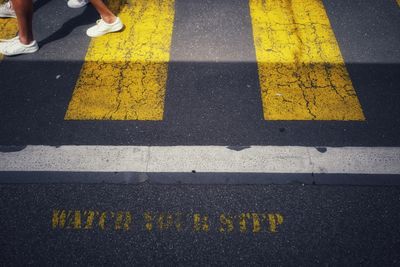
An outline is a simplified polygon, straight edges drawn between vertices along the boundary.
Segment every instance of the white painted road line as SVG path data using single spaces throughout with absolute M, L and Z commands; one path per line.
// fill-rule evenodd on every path
M 313 147 L 283 146 L 253 146 L 237 151 L 221 146 L 119 146 L 62 146 L 58 147 L 46 146 L 28 146 L 19 152 L 0 152 L 0 172 L 13 171 L 43 171 L 66 172 L 147 172 L 152 173 L 175 172 L 188 172 L 237 173 L 305 173 L 328 174 L 400 174 L 400 147 L 345 147 L 337 148 L 329 147 L 320 151 Z

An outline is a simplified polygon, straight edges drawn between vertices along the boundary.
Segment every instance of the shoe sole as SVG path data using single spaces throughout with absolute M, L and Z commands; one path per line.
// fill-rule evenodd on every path
M 16 15 L 2 15 L 4 16 L 0 16 L 0 18 L 17 18 Z
M 2 55 L 4 55 L 8 57 L 14 57 L 27 54 L 31 54 L 36 52 L 39 50 L 35 50 L 35 51 L 26 52 L 15 54 L 10 54 L 6 53 Z
M 2 52 L 3 54 L 4 55 L 9 57 L 23 55 L 25 54 L 29 54 L 37 52 L 39 49 L 39 47 L 37 47 L 33 50 L 27 51 L 21 52 L 23 53 L 14 54 L 10 53 L 6 53 Z

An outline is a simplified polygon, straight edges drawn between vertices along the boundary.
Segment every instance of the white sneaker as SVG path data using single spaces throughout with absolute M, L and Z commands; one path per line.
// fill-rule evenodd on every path
M 123 27 L 123 24 L 119 18 L 117 17 L 115 21 L 112 23 L 106 23 L 103 19 L 97 20 L 96 25 L 93 26 L 88 29 L 86 33 L 90 37 L 98 37 L 108 33 L 120 31 Z
M 39 47 L 36 41 L 32 41 L 30 44 L 26 45 L 21 43 L 18 36 L 16 37 L 11 39 L 5 40 L 0 42 L 0 54 L 3 54 L 7 56 L 13 56 L 23 54 L 33 53 L 37 51 L 38 51 Z
M 9 1 L 5 3 L 1 5 L 0 6 L 0 18 L 16 18 L 16 14 L 14 10 L 11 5 L 11 2 Z
M 80 8 L 86 6 L 88 4 L 89 0 L 68 0 L 67 5 L 69 6 L 67 7 L 74 8 Z

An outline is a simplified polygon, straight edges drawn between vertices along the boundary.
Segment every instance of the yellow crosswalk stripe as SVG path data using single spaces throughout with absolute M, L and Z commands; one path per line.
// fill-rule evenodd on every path
M 119 4 L 118 0 L 109 1 L 113 10 L 120 8 L 119 16 L 124 23 L 126 27 L 122 32 L 110 34 L 92 40 L 89 47 L 81 73 L 65 116 L 65 120 L 162 120 L 163 116 L 166 85 L 174 18 L 174 0 L 135 0 L 125 4 Z
M 0 18 L 0 39 L 9 39 L 15 37 L 16 34 L 18 30 L 17 21 L 15 18 Z M 0 55 L 0 59 L 1 61 L 4 57 L 1 53 Z
M 264 117 L 267 120 L 365 120 L 360 104 L 345 65 L 337 42 L 321 0 L 249 0 L 253 31 L 262 97 Z

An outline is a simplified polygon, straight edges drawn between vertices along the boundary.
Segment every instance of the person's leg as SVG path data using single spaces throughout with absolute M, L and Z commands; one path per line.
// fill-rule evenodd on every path
M 107 23 L 111 23 L 115 22 L 116 18 L 116 17 L 112 12 L 104 3 L 102 0 L 90 0 L 90 2 L 94 7 L 100 15 L 103 20 Z
M 97 21 L 96 25 L 89 28 L 86 32 L 88 36 L 93 37 L 98 37 L 108 33 L 120 31 L 123 27 L 123 24 L 119 18 L 115 15 L 112 12 L 103 2 L 102 0 L 90 0 L 90 2 L 101 16 L 101 20 Z
M 18 23 L 19 38 L 21 43 L 26 45 L 31 43 L 34 41 L 33 34 L 32 26 L 33 12 L 33 4 L 32 0 L 12 0 L 12 4 L 16 14 Z
M 37 43 L 33 37 L 32 27 L 33 9 L 33 4 L 32 0 L 12 0 L 12 4 L 14 8 L 16 13 L 19 30 L 18 35 L 14 38 L 6 40 L 2 40 L 0 43 L 0 53 L 7 56 L 13 56 L 22 54 L 35 53 L 39 48 Z

